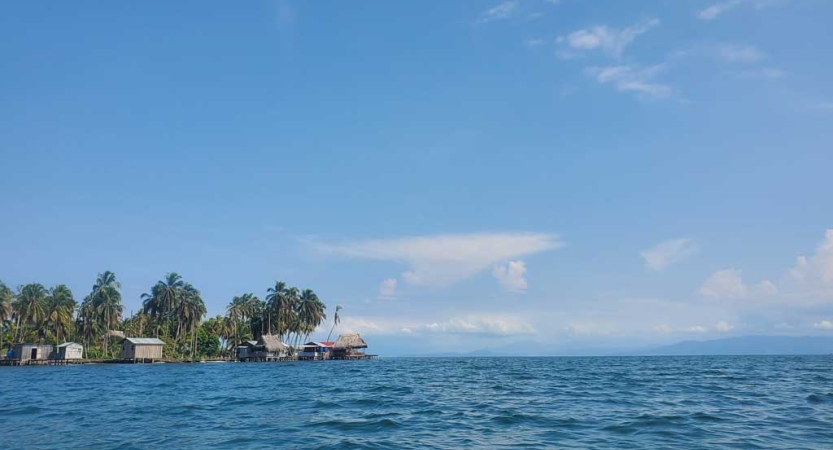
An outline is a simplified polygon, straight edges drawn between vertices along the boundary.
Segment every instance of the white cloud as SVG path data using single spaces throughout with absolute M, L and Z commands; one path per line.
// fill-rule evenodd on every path
M 383 297 L 392 297 L 395 295 L 397 286 L 397 280 L 394 278 L 389 278 L 380 282 L 378 289 L 379 295 Z
M 719 321 L 715 326 L 715 330 L 721 333 L 726 333 L 734 329 L 734 326 L 731 325 L 725 321 Z
M 415 327 L 414 330 L 436 333 L 461 334 L 489 336 L 506 336 L 525 335 L 537 333 L 535 328 L 518 317 L 499 315 L 491 316 L 471 316 L 463 318 L 455 318 L 442 322 L 434 322 Z
M 493 273 L 494 277 L 496 278 L 504 289 L 511 292 L 518 292 L 522 293 L 526 291 L 527 287 L 527 282 L 524 277 L 526 270 L 525 263 L 522 261 L 510 261 L 507 265 L 495 266 Z
M 758 284 L 751 286 L 744 283 L 741 274 L 741 270 L 735 269 L 725 269 L 714 273 L 706 280 L 699 290 L 700 294 L 706 297 L 717 298 L 744 298 L 751 294 L 756 297 L 771 296 L 777 294 L 778 290 L 774 283 L 768 280 L 763 280 Z
M 576 31 L 566 36 L 559 37 L 557 42 L 574 50 L 581 51 L 594 50 L 598 49 L 617 59 L 621 58 L 624 51 L 638 36 L 645 33 L 660 24 L 659 19 L 653 18 L 623 29 L 616 29 L 602 25 Z
M 659 325 L 652 327 L 652 331 L 659 333 L 665 334 L 669 334 L 673 332 L 673 328 L 667 325 L 663 324 L 664 325 Z
M 326 253 L 351 257 L 402 262 L 408 265 L 410 269 L 401 275 L 405 283 L 434 286 L 447 286 L 472 276 L 503 261 L 559 248 L 563 245 L 555 234 L 535 233 L 494 233 L 485 234 L 442 235 L 388 239 L 367 240 L 337 245 L 312 243 L 318 250 Z
M 793 277 L 797 279 L 802 280 L 806 277 L 809 272 L 809 262 L 805 256 L 800 256 L 796 258 L 796 266 L 788 271 Z
M 654 99 L 658 99 L 668 97 L 672 89 L 668 86 L 654 81 L 655 76 L 665 68 L 662 64 L 645 68 L 641 68 L 634 66 L 622 66 L 590 67 L 585 69 L 585 72 L 594 77 L 599 83 L 606 84 L 613 84 L 618 91 L 635 93 L 640 96 Z
M 768 280 L 762 280 L 758 285 L 754 286 L 753 290 L 753 294 L 759 296 L 772 296 L 777 294 L 778 290 L 775 284 Z
M 717 49 L 717 55 L 725 61 L 732 62 L 738 62 L 747 63 L 760 61 L 766 58 L 766 54 L 762 52 L 753 46 L 744 45 L 722 44 Z
M 730 0 L 723 2 L 714 4 L 699 12 L 698 17 L 704 20 L 712 20 L 716 18 L 726 12 L 736 8 L 742 4 L 744 0 Z
M 729 0 L 717 3 L 716 3 L 698 12 L 698 17 L 703 20 L 713 20 L 725 13 L 745 5 L 750 5 L 755 9 L 762 9 L 782 3 L 786 3 L 791 0 Z
M 707 297 L 722 298 L 726 297 L 731 298 L 736 298 L 745 297 L 748 292 L 748 288 L 743 282 L 741 276 L 741 271 L 736 269 L 727 269 L 716 272 L 710 276 L 700 288 L 700 294 Z
M 499 20 L 505 20 L 510 18 L 518 11 L 519 1 L 504 1 L 498 5 L 481 13 L 478 19 L 478 23 L 486 23 Z
M 537 38 L 533 38 L 531 39 L 527 39 L 524 43 L 526 47 L 531 48 L 539 47 L 540 46 L 544 43 L 543 39 Z
M 336 328 L 335 334 L 354 333 L 358 333 L 364 335 L 384 335 L 395 334 L 401 330 L 401 327 L 397 326 L 392 322 L 388 321 L 381 321 L 355 316 L 343 316 L 340 323 Z M 325 331 L 329 331 L 325 325 Z
M 691 333 L 704 333 L 708 332 L 708 328 L 700 325 L 696 325 L 694 326 L 688 327 L 683 330 L 683 331 Z
M 827 320 L 823 320 L 819 322 L 814 324 L 813 323 L 813 327 L 817 329 L 829 330 L 833 330 L 833 321 Z
M 816 280 L 820 281 L 824 284 L 833 284 L 833 229 L 827 229 L 823 240 L 817 247 L 814 255 L 810 258 L 803 256 L 799 256 L 796 261 L 796 266 L 788 271 L 794 278 L 800 280 Z
M 651 248 L 640 253 L 640 255 L 645 261 L 648 267 L 655 271 L 661 271 L 668 266 L 694 254 L 697 252 L 697 248 L 689 238 L 682 238 L 663 242 Z
M 616 326 L 608 322 L 589 321 L 587 322 L 573 322 L 564 327 L 564 331 L 573 336 L 609 336 L 619 333 L 620 331 Z
M 768 81 L 778 80 L 784 77 L 785 73 L 779 69 L 771 67 L 766 67 L 758 69 L 731 72 L 739 78 L 746 79 L 760 79 Z

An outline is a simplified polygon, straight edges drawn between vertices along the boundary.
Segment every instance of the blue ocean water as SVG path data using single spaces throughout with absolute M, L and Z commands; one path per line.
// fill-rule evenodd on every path
M 151 448 L 194 449 L 212 448 L 235 449 L 285 448 L 354 449 L 412 448 L 416 449 L 499 448 L 632 449 L 833 449 L 833 356 L 740 357 L 505 358 L 393 358 L 374 361 L 340 361 L 280 363 L 230 363 L 72 366 L 66 367 L 0 367 L 0 449 L 142 449 Z

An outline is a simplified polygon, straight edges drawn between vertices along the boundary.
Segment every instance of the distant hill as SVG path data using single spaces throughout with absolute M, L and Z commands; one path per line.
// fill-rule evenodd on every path
M 705 341 L 685 341 L 674 344 L 632 353 L 636 355 L 771 355 L 810 354 L 833 354 L 833 337 L 812 337 L 808 336 L 800 337 L 778 336 L 745 336 Z

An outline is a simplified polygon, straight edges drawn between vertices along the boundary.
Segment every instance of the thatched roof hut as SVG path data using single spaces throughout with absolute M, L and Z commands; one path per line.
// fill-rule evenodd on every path
M 262 335 L 257 342 L 258 346 L 262 346 L 266 351 L 271 353 L 275 353 L 283 351 L 288 350 L 289 347 L 281 341 L 279 336 L 275 335 Z
M 353 334 L 346 334 L 340 335 L 333 346 L 333 350 L 343 351 L 355 349 L 360 349 L 369 347 L 367 344 L 359 334 L 355 333 Z

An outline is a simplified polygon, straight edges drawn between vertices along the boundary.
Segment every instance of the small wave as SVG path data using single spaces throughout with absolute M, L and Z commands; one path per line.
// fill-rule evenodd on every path
M 833 402 L 833 393 L 828 393 L 826 394 L 811 394 L 806 397 L 806 401 L 809 403 L 814 404 L 830 403 Z
M 698 412 L 691 415 L 691 418 L 697 421 L 706 422 L 721 422 L 725 420 L 721 418 L 707 413 L 702 412 Z
M 351 420 L 335 419 L 311 423 L 310 425 L 314 427 L 330 428 L 342 431 L 377 431 L 401 428 L 402 426 L 399 422 L 389 418 L 383 418 L 376 420 Z
M 4 409 L 0 409 L 0 416 L 7 415 L 15 416 L 26 415 L 34 415 L 39 413 L 44 410 L 38 407 L 32 406 L 27 406 L 25 407 L 12 408 Z

